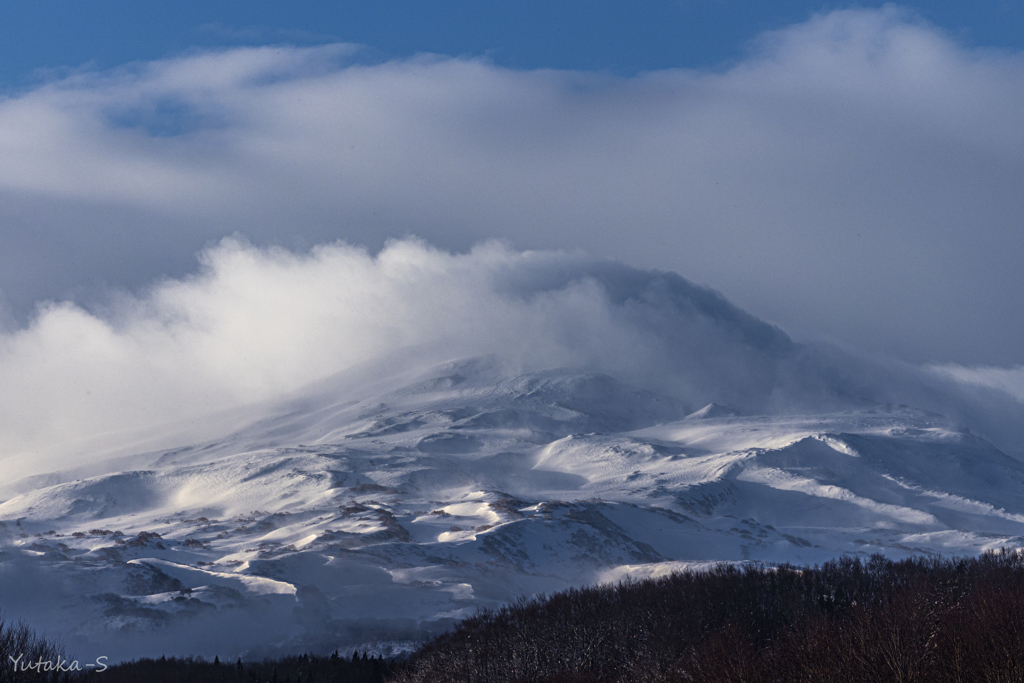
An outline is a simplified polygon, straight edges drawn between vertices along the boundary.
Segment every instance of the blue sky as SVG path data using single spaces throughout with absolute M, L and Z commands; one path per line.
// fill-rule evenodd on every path
M 502 66 L 529 69 L 538 68 L 608 70 L 622 74 L 677 67 L 713 67 L 742 57 L 751 40 L 763 32 L 806 20 L 812 13 L 852 7 L 880 7 L 883 3 L 849 3 L 791 0 L 768 2 L 745 0 L 553 0 L 509 2 L 490 0 L 439 0 L 315 1 L 189 0 L 142 2 L 135 0 L 4 0 L 0 5 L 0 81 L 9 88 L 54 75 L 51 70 L 72 67 L 108 68 L 133 61 L 167 58 L 192 48 L 286 43 L 305 45 L 342 41 L 367 45 L 375 58 L 405 57 L 423 51 L 455 56 L 485 56 Z M 902 4 L 967 45 L 1017 50 L 1024 46 L 1024 4 L 1007 0 L 938 0 L 917 5 Z

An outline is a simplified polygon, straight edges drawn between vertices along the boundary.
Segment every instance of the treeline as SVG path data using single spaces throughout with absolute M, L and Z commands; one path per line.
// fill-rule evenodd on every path
M 211 661 L 196 657 L 146 658 L 109 665 L 104 664 L 88 669 L 69 657 L 60 645 L 39 635 L 24 623 L 7 623 L 0 615 L 0 683 L 23 683 L 27 681 L 42 683 L 341 683 L 383 683 L 398 667 L 396 660 L 354 652 L 351 657 L 340 656 L 338 652 L 324 657 L 307 654 L 257 662 L 222 663 L 218 657 Z
M 217 657 L 212 661 L 193 657 L 177 658 L 142 659 L 116 664 L 101 672 L 92 671 L 83 679 L 91 683 L 349 683 L 383 683 L 396 667 L 395 661 L 356 652 L 349 658 L 335 654 L 319 657 L 307 654 L 257 662 L 222 663 Z
M 64 661 L 65 655 L 63 648 L 58 644 L 39 636 L 33 629 L 23 623 L 9 623 L 0 615 L 0 683 L 11 683 L 29 680 L 47 683 L 66 683 L 72 679 L 70 673 L 60 671 L 56 664 Z M 53 667 L 32 666 L 38 662 L 54 663 Z
M 895 562 L 877 554 L 866 561 L 844 557 L 814 568 L 719 566 L 709 571 L 679 573 L 666 578 L 570 590 L 547 597 L 530 598 L 468 619 L 418 650 L 405 668 L 389 679 L 395 683 L 486 683 L 539 681 L 548 683 L 627 682 L 767 683 L 790 682 L 1024 682 L 1024 561 L 1018 553 L 1007 551 L 963 559 L 911 559 Z

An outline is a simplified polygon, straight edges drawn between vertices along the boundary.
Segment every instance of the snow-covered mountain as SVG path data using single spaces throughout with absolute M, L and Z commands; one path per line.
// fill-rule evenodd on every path
M 1024 411 L 1017 400 L 920 370 L 793 342 L 785 333 L 673 274 L 645 273 L 616 264 L 502 252 L 462 264 L 421 249 L 395 277 L 404 284 L 388 312 L 398 321 L 418 295 L 441 313 L 416 313 L 397 343 L 391 326 L 365 315 L 383 349 L 377 357 L 367 342 L 341 373 L 242 410 L 206 416 L 202 439 L 190 421 L 164 430 L 179 447 L 132 448 L 81 450 L 33 462 L 27 451 L 0 454 L 0 465 L 19 474 L 0 484 L 0 607 L 63 640 L 79 657 L 190 654 L 228 657 L 363 646 L 369 642 L 411 643 L 474 612 L 528 594 L 718 561 L 816 562 L 842 554 L 970 553 L 1024 542 L 1024 464 L 1019 459 Z M 289 348 L 308 349 L 335 329 L 341 350 L 364 339 L 352 326 L 318 324 L 302 334 L 280 334 L 281 359 Z M 477 315 L 452 298 L 467 277 L 423 295 L 416 279 L 471 268 Z M 160 317 L 132 347 L 140 348 L 168 323 Z M 179 420 L 197 420 L 187 407 L 172 410 Z
M 216 441 L 138 456 L 129 470 L 37 488 L 0 503 L 3 526 L 0 597 L 9 612 L 63 637 L 75 652 L 116 657 L 166 653 L 222 654 L 343 647 L 375 640 L 412 641 L 457 619 L 516 597 L 588 582 L 659 574 L 687 564 L 721 560 L 816 562 L 843 553 L 975 553 L 985 548 L 1021 544 L 1024 533 L 1024 464 L 941 416 L 902 406 L 877 405 L 817 415 L 745 416 L 718 404 L 699 409 L 596 373 L 554 372 L 510 375 L 500 362 L 483 357 L 394 377 L 360 400 L 332 401 L 330 390 L 288 402 L 279 413 Z

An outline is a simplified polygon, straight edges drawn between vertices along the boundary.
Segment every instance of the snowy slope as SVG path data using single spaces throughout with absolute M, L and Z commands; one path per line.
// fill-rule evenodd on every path
M 221 439 L 117 462 L 110 473 L 29 490 L 0 503 L 0 605 L 63 639 L 81 656 L 121 657 L 178 653 L 228 656 L 351 646 L 373 641 L 412 642 L 458 618 L 522 595 L 631 575 L 646 576 L 709 561 L 817 562 L 841 553 L 968 553 L 1021 542 L 1024 531 L 1024 464 L 943 417 L 906 407 L 877 405 L 818 415 L 743 416 L 724 406 L 692 407 L 601 374 L 559 371 L 516 374 L 492 358 L 446 363 L 424 372 L 401 372 L 342 397 L 327 384 L 278 406 L 275 414 Z

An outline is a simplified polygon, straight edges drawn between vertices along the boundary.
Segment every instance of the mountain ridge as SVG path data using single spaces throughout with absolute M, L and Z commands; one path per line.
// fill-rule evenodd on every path
M 6 537 L 0 551 L 6 578 L 0 596 L 9 613 L 25 615 L 77 648 L 107 647 L 118 658 L 166 653 L 247 656 L 380 642 L 412 642 L 445 628 L 454 620 L 514 598 L 627 575 L 648 576 L 709 562 L 819 562 L 843 553 L 889 555 L 971 553 L 1024 541 L 1024 464 L 945 417 L 906 406 L 884 405 L 817 414 L 745 415 L 712 404 L 697 411 L 677 399 L 635 387 L 604 373 L 571 369 L 523 373 L 487 357 L 450 362 L 374 385 L 360 398 L 326 391 L 282 404 L 279 412 L 210 442 L 138 456 L 133 468 L 38 488 L 0 503 Z

